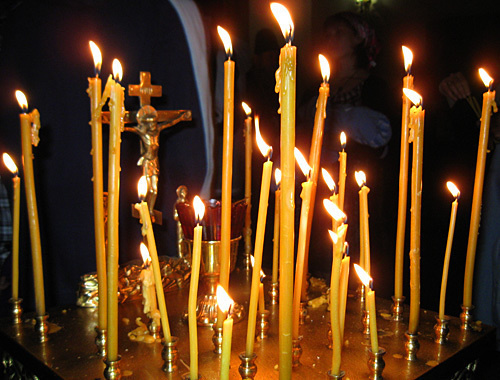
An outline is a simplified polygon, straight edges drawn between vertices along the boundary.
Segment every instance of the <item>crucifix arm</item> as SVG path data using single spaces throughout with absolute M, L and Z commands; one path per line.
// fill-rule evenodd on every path
M 176 111 L 159 111 L 159 121 L 158 125 L 160 130 L 161 131 L 178 123 L 182 121 L 188 121 L 192 119 L 192 115 L 190 110 L 180 110 Z

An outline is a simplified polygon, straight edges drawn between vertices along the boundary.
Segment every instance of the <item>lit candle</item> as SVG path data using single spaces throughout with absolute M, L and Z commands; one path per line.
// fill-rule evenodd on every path
M 377 324 L 376 319 L 376 314 L 375 293 L 373 289 L 373 280 L 366 271 L 364 271 L 358 264 L 354 264 L 355 269 L 361 281 L 367 289 L 366 298 L 368 314 L 369 316 L 370 330 L 371 348 L 373 353 L 378 353 L 379 349 L 378 340 Z
M 235 62 L 231 60 L 232 52 L 232 46 L 230 36 L 222 27 L 218 26 L 218 33 L 223 42 L 226 51 L 227 59 L 224 64 L 224 100 L 223 123 L 222 189 L 221 206 L 221 229 L 220 258 L 220 268 L 219 283 L 227 290 L 229 285 L 230 263 L 230 252 L 231 218 L 232 186 L 233 135 L 234 89 L 234 82 Z M 219 309 L 218 316 L 217 326 L 222 328 L 222 315 Z
M 479 72 L 486 87 L 488 87 L 488 91 L 483 94 L 483 102 L 478 150 L 475 177 L 471 215 L 466 261 L 464 281 L 463 307 L 472 307 L 472 291 L 475 257 L 482 201 L 482 197 L 487 149 L 490 123 L 492 112 L 497 112 L 497 106 L 495 100 L 495 96 L 496 92 L 492 90 L 493 79 L 488 75 L 484 69 L 480 69 Z
M 140 247 L 140 251 L 144 264 L 140 274 L 141 284 L 142 282 L 143 308 L 143 312 L 150 318 L 154 321 L 157 326 L 160 326 L 159 314 L 157 306 L 156 294 L 155 287 L 154 277 L 153 272 L 151 266 L 151 260 L 149 252 L 145 244 L 141 242 Z
M 13 182 L 13 219 L 12 223 L 13 227 L 12 242 L 12 300 L 18 300 L 19 296 L 19 231 L 20 209 L 20 178 L 18 175 L 18 170 L 17 166 L 12 159 L 7 153 L 3 153 L 3 159 L 4 163 L 14 176 L 12 180 Z
M 359 193 L 359 204 L 360 226 L 360 264 L 363 269 L 368 273 L 370 273 L 370 250 L 369 227 L 368 197 L 369 189 L 366 185 L 366 177 L 364 171 L 356 171 L 355 174 L 356 180 L 360 188 Z
M 348 284 L 350 264 L 350 257 L 348 254 L 348 250 L 347 243 L 344 243 L 344 257 L 341 262 L 340 285 L 339 294 L 341 305 L 340 310 L 340 327 L 341 341 L 343 341 L 345 321 L 346 309 L 347 296 L 348 290 Z
M 336 187 L 334 180 L 326 169 L 322 168 L 322 172 L 323 178 L 329 189 L 332 193 L 330 197 L 330 201 L 334 203 L 337 207 L 339 205 L 338 202 L 338 194 L 335 193 Z M 332 229 L 334 232 L 337 228 L 337 224 L 334 218 L 332 221 Z
M 107 343 L 108 361 L 116 361 L 118 357 L 118 294 L 119 244 L 119 198 L 120 176 L 120 156 L 121 134 L 124 112 L 124 89 L 119 83 L 122 77 L 122 66 L 116 58 L 113 62 L 113 75 L 115 80 L 111 85 L 111 90 L 109 106 L 110 110 L 110 120 L 108 186 L 108 212 L 107 229 L 108 233 L 107 238 L 107 299 L 108 303 L 107 308 L 107 318 L 108 338 Z
M 410 110 L 410 119 L 409 123 L 410 133 L 410 142 L 413 143 L 412 156 L 411 200 L 411 217 L 410 246 L 410 311 L 408 332 L 411 334 L 416 334 L 418 328 L 420 312 L 420 247 L 421 213 L 422 181 L 423 148 L 424 122 L 425 111 L 421 107 L 422 99 L 419 94 L 412 90 L 407 89 L 403 89 L 404 93 L 415 104 Z
M 448 235 L 444 261 L 440 295 L 439 312 L 439 319 L 443 320 L 445 316 L 445 307 L 446 291 L 449 265 L 454 234 L 455 226 L 458 204 L 458 200 L 460 196 L 460 192 L 456 186 L 452 182 L 448 181 L 447 186 L 454 198 L 452 205 Z
M 16 91 L 16 96 L 19 104 L 23 111 L 20 117 L 22 148 L 22 159 L 24 172 L 25 189 L 30 235 L 35 294 L 36 312 L 37 316 L 41 316 L 45 315 L 45 301 L 42 257 L 38 215 L 36 197 L 34 178 L 32 145 L 37 146 L 39 141 L 38 136 L 38 130 L 40 127 L 40 117 L 39 112 L 35 109 L 31 113 L 27 113 L 28 107 L 28 103 L 24 94 L 20 91 Z
M 107 329 L 106 310 L 107 304 L 106 281 L 106 257 L 105 238 L 104 215 L 103 186 L 103 166 L 101 110 L 101 79 L 99 78 L 102 62 L 102 58 L 100 50 L 94 42 L 89 41 L 90 48 L 93 56 L 95 68 L 95 77 L 88 78 L 89 84 L 87 91 L 91 101 L 91 120 L 92 152 L 93 176 L 94 222 L 97 276 L 98 280 L 98 329 Z
M 404 253 L 407 201 L 408 173 L 408 154 L 409 146 L 408 142 L 409 128 L 409 114 L 411 103 L 409 99 L 403 95 L 402 110 L 401 140 L 400 161 L 399 184 L 398 212 L 397 225 L 396 247 L 395 258 L 395 286 L 394 295 L 395 299 L 401 299 L 403 296 L 403 275 Z M 406 74 L 403 80 L 403 88 L 413 89 L 413 76 L 410 75 L 413 56 L 412 51 L 403 45 L 404 62 Z
M 188 305 L 189 342 L 190 350 L 190 379 L 198 379 L 198 347 L 197 324 L 197 309 L 196 311 L 201 256 L 202 231 L 203 229 L 200 223 L 203 218 L 205 210 L 205 206 L 199 196 L 194 197 L 193 205 L 195 210 L 196 222 L 197 225 L 194 229 L 191 274 Z
M 274 226 L 273 249 L 273 260 L 272 279 L 272 283 L 278 283 L 279 254 L 279 245 L 280 241 L 279 237 L 280 229 L 280 196 L 281 192 L 280 187 L 281 176 L 281 172 L 279 168 L 276 168 L 275 173 L 276 188 L 275 195 L 275 203 Z
M 265 275 L 261 268 L 261 274 L 259 288 L 258 310 L 260 313 L 264 312 L 265 308 L 264 286 L 264 283 L 263 283 L 265 276 Z
M 258 116 L 255 119 L 255 127 L 257 144 L 264 157 L 267 157 L 267 161 L 263 165 L 261 188 L 257 224 L 256 235 L 254 249 L 254 262 L 252 274 L 251 291 L 249 305 L 247 330 L 246 351 L 246 356 L 249 357 L 254 353 L 254 344 L 256 323 L 260 278 L 260 273 L 262 265 L 262 260 L 265 229 L 267 214 L 268 202 L 273 163 L 270 159 L 272 154 L 272 147 L 268 146 L 262 138 L 260 132 Z
M 346 134 L 343 132 L 341 132 L 340 137 L 341 146 L 342 150 L 339 154 L 339 199 L 338 204 L 342 211 L 344 209 L 345 197 L 345 187 L 346 175 L 347 155 L 345 151 L 346 143 Z
M 233 304 L 233 300 L 229 296 L 222 286 L 218 285 L 216 291 L 216 295 L 218 302 L 219 307 L 222 312 L 224 316 L 227 315 L 223 323 L 222 342 L 221 369 L 220 380 L 229 380 L 229 375 L 231 352 L 232 335 L 233 325 L 233 320 L 229 312 L 229 311 Z
M 251 224 L 251 174 L 252 152 L 252 125 L 251 108 L 244 102 L 241 103 L 246 115 L 244 132 L 245 150 L 245 198 L 247 206 L 246 210 L 244 231 L 245 247 L 245 255 L 251 255 L 252 247 L 251 239 L 252 235 Z
M 271 9 L 280 26 L 287 44 L 280 50 L 279 68 L 276 74 L 276 90 L 279 94 L 281 121 L 280 143 L 281 151 L 281 167 L 282 173 L 281 196 L 280 235 L 280 293 L 279 316 L 279 376 L 281 380 L 290 379 L 292 371 L 292 322 L 294 247 L 294 215 L 295 181 L 294 149 L 295 145 L 295 114 L 296 74 L 296 47 L 292 46 L 293 32 L 294 27 L 288 10 L 282 5 L 278 3 L 271 3 Z
M 169 343 L 172 339 L 170 329 L 165 299 L 162 282 L 162 278 L 153 230 L 148 206 L 145 200 L 147 189 L 147 181 L 144 175 L 139 179 L 138 188 L 138 192 L 140 200 L 140 203 L 135 204 L 135 208 L 140 212 L 140 221 L 142 224 L 141 234 L 146 237 L 146 238 L 153 268 L 153 272 L 158 304 L 159 309 L 164 340 Z
M 299 166 L 306 177 L 307 181 L 302 183 L 302 191 L 300 196 L 302 199 L 301 211 L 299 225 L 299 233 L 297 249 L 296 267 L 293 300 L 293 314 L 292 335 L 293 339 L 299 339 L 299 333 L 300 311 L 300 306 L 302 291 L 302 284 L 304 280 L 305 254 L 306 249 L 307 229 L 308 224 L 312 193 L 313 183 L 310 177 L 311 168 L 299 150 L 295 147 L 295 157 Z

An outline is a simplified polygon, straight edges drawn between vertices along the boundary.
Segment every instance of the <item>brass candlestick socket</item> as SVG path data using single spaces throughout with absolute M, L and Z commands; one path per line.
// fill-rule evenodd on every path
M 241 362 L 241 363 L 238 369 L 240 375 L 242 379 L 243 380 L 252 380 L 254 379 L 257 372 L 257 367 L 255 363 L 257 356 L 254 352 L 252 355 L 248 357 L 247 357 L 245 352 L 244 352 L 239 355 Z
M 337 375 L 332 374 L 330 369 L 327 373 L 327 379 L 329 379 L 340 380 L 344 378 L 345 374 L 345 372 L 343 371 L 339 371 L 341 372 Z
M 361 303 L 363 304 L 365 303 L 366 295 L 366 290 L 364 285 L 362 284 L 361 284 L 358 289 L 356 293 L 357 293 L 358 298 L 359 298 Z
M 164 361 L 162 368 L 163 371 L 167 373 L 173 373 L 177 371 L 178 367 L 177 368 L 178 352 L 177 346 L 178 342 L 178 337 L 172 336 L 170 342 L 163 341 L 162 344 L 163 344 L 162 357 Z
M 43 315 L 34 317 L 36 321 L 35 326 L 35 330 L 38 334 L 39 340 L 41 343 L 45 342 L 49 340 L 48 331 L 49 328 L 48 323 L 48 314 Z
M 243 268 L 245 271 L 249 271 L 252 270 L 253 267 L 251 261 L 251 253 L 246 251 L 244 253 L 242 264 Z
M 274 282 L 272 283 L 271 283 L 269 292 L 268 293 L 270 297 L 271 304 L 273 305 L 278 304 L 279 285 L 279 283 L 278 282 Z
M 328 330 L 327 336 L 328 344 L 328 349 L 332 349 L 333 345 L 333 338 L 332 334 L 331 323 L 329 322 L 327 322 Z
M 212 337 L 212 341 L 214 345 L 214 349 L 213 352 L 217 354 L 222 354 L 222 334 L 223 328 L 221 327 L 217 327 L 217 323 L 214 323 L 213 326 L 214 333 Z
M 106 357 L 107 353 L 106 347 L 107 337 L 107 333 L 106 329 L 101 329 L 97 326 L 96 325 L 95 330 L 97 334 L 95 340 L 98 350 L 97 355 L 98 353 L 98 356 L 103 358 Z
M 12 319 L 12 323 L 14 324 L 18 324 L 22 323 L 21 315 L 22 317 L 22 311 L 23 311 L 21 306 L 22 300 L 21 298 L 15 299 L 11 298 L 10 300 L 9 298 L 9 303 L 11 303 Z
M 434 341 L 439 344 L 444 344 L 448 339 L 448 335 L 450 331 L 449 326 L 449 322 L 450 318 L 446 316 L 445 315 L 443 319 L 440 319 L 437 315 L 436 318 L 437 323 L 434 327 L 434 330 L 436 337 Z
M 370 317 L 369 313 L 366 309 L 364 310 L 363 311 L 363 317 L 362 321 L 363 325 L 363 333 L 367 335 L 370 334 Z
M 461 329 L 464 330 L 472 330 L 473 319 L 472 316 L 472 310 L 474 309 L 474 305 L 468 306 L 461 305 L 462 309 L 462 313 L 460 315 L 461 325 Z
M 104 372 L 104 376 L 106 380 L 117 380 L 121 379 L 121 372 L 119 366 L 119 362 L 121 359 L 120 355 L 116 360 L 112 361 L 104 360 L 104 362 L 106 366 Z
M 150 335 L 156 339 L 160 338 L 160 329 L 159 320 L 155 319 L 156 318 L 151 318 L 148 325 L 148 329 L 150 333 Z
M 190 373 L 186 373 L 182 375 L 182 380 L 191 380 Z M 197 380 L 206 380 L 205 377 L 200 374 L 198 374 Z
M 299 317 L 299 323 L 300 325 L 304 325 L 305 324 L 305 320 L 307 316 L 308 312 L 307 306 L 307 302 L 300 302 Z
M 403 319 L 403 313 L 404 309 L 403 305 L 405 298 L 403 295 L 401 298 L 395 298 L 393 295 L 392 300 L 393 300 L 392 311 L 392 319 L 395 321 L 402 321 Z
M 405 348 L 406 355 L 405 358 L 410 361 L 415 361 L 417 358 L 417 353 L 420 347 L 420 345 L 418 341 L 418 335 L 417 333 L 411 334 L 407 332 L 405 334 L 406 339 Z
M 382 373 L 385 366 L 385 361 L 382 359 L 386 352 L 383 348 L 379 348 L 377 353 L 372 352 L 371 348 L 367 351 L 369 351 L 369 356 L 368 365 L 370 372 L 369 380 L 383 380 Z
M 264 339 L 268 337 L 269 325 L 269 314 L 270 314 L 269 310 L 265 310 L 259 313 L 260 318 L 258 323 L 257 324 L 257 330 L 258 336 L 262 339 Z
M 292 367 L 298 367 L 300 364 L 300 357 L 302 356 L 303 350 L 300 344 L 302 337 L 297 338 L 299 339 L 293 339 L 292 342 Z

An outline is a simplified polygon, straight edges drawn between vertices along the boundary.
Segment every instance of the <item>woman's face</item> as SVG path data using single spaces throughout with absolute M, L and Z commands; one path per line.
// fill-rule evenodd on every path
M 340 58 L 354 56 L 356 47 L 362 42 L 361 37 L 359 37 L 346 21 L 339 21 L 338 22 L 329 26 L 326 30 L 323 43 L 324 54 L 329 58 L 334 60 Z

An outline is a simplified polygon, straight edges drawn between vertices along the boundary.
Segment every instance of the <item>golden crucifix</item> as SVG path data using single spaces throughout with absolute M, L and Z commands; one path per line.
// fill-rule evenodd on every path
M 139 96 L 141 109 L 137 113 L 125 112 L 124 121 L 125 126 L 123 131 L 136 133 L 141 139 L 141 156 L 138 161 L 137 165 L 143 167 L 143 175 L 147 178 L 148 189 L 146 200 L 154 223 L 162 224 L 161 212 L 154 210 L 154 205 L 156 201 L 159 170 L 158 149 L 159 151 L 159 138 L 161 131 L 175 125 L 181 121 L 186 121 L 191 120 L 191 110 L 162 110 L 158 111 L 150 105 L 151 97 L 160 97 L 162 94 L 162 86 L 151 84 L 151 74 L 148 72 L 140 72 L 140 85 L 129 85 L 128 92 L 129 96 Z M 109 123 L 109 112 L 102 112 L 102 123 Z M 134 216 L 138 217 L 134 211 L 135 207 L 132 207 L 132 212 Z M 126 126 L 134 123 L 134 126 Z

